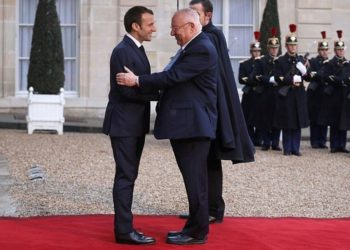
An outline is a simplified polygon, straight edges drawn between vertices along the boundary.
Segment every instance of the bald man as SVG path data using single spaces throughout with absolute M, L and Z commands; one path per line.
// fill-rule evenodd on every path
M 217 109 L 217 64 L 218 56 L 215 48 L 205 34 L 201 32 L 202 28 L 197 12 L 189 8 L 180 10 L 173 15 L 170 36 L 174 36 L 180 48 L 163 72 L 146 75 L 135 76 L 131 71 L 117 74 L 117 84 L 134 87 L 138 86 L 142 91 L 158 89 L 162 91 L 161 97 L 157 105 L 157 115 L 155 123 L 154 135 L 158 139 L 169 139 L 179 168 L 183 177 L 188 198 L 189 206 L 189 217 L 181 231 L 173 231 L 168 233 L 167 243 L 183 245 L 190 244 L 202 244 L 206 242 L 209 226 L 208 215 L 208 191 L 207 160 L 210 147 L 210 141 L 216 137 Z

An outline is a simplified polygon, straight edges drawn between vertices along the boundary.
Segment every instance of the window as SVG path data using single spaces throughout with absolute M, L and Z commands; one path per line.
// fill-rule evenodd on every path
M 65 94 L 75 96 L 78 92 L 78 64 L 77 60 L 78 44 L 77 24 L 78 16 L 78 0 L 56 0 L 56 7 L 60 21 L 64 54 L 65 82 L 64 84 Z M 19 0 L 19 23 L 18 56 L 18 68 L 17 95 L 27 94 L 27 76 L 29 65 L 29 61 L 33 29 L 33 28 L 38 0 Z
M 250 57 L 249 45 L 253 40 L 256 21 L 258 1 L 256 0 L 212 0 L 214 9 L 213 18 L 213 22 L 217 27 L 221 28 L 226 38 L 232 65 L 235 74 L 237 86 L 239 86 L 237 80 L 239 63 L 240 61 Z

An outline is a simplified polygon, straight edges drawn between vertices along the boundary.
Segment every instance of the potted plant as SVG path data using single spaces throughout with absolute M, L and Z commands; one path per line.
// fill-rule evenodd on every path
M 39 0 L 37 8 L 33 30 L 33 34 L 28 74 L 28 108 L 27 121 L 28 133 L 32 134 L 34 130 L 38 129 L 43 130 L 56 130 L 59 134 L 63 134 L 63 128 L 64 118 L 63 114 L 64 100 L 64 92 L 63 88 L 65 79 L 64 72 L 64 60 L 61 31 L 59 20 L 56 9 L 55 0 Z

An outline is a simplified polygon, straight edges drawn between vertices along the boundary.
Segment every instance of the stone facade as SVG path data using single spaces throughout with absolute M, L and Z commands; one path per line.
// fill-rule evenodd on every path
M 65 116 L 80 117 L 103 117 L 109 89 L 109 59 L 112 49 L 122 38 L 125 33 L 122 20 L 126 10 L 135 5 L 144 5 L 154 10 L 156 21 L 157 31 L 154 35 L 153 40 L 144 44 L 151 63 L 153 72 L 161 70 L 177 49 L 177 45 L 173 37 L 170 37 L 170 23 L 172 14 L 176 11 L 176 0 L 80 0 L 79 45 L 80 52 L 78 56 L 79 68 L 79 78 L 78 97 L 66 97 Z M 295 22 L 298 26 L 299 49 L 300 53 L 310 52 L 314 56 L 317 46 L 317 41 L 321 38 L 320 31 L 326 30 L 331 46 L 336 38 L 336 30 L 341 29 L 345 32 L 343 39 L 346 45 L 350 44 L 350 32 L 346 26 L 350 21 L 350 1 L 338 0 L 329 1 L 325 0 L 278 0 L 280 24 L 282 35 L 282 45 L 284 41 L 284 36 L 289 32 L 288 25 Z M 2 0 L 0 4 L 0 64 L 1 68 L 0 75 L 0 113 L 26 113 L 26 96 L 16 96 L 17 66 L 17 40 L 18 0 Z M 259 12 L 257 19 L 260 24 L 266 0 L 256 0 Z M 180 8 L 186 7 L 189 1 L 180 0 Z M 346 51 L 346 57 L 350 58 L 349 51 Z

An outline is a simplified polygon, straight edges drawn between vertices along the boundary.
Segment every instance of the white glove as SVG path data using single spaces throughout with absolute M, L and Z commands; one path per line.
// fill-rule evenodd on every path
M 274 76 L 272 76 L 269 78 L 269 82 L 275 84 L 276 84 L 276 82 Z
M 305 75 L 307 72 L 307 70 L 305 66 L 302 62 L 298 62 L 296 65 L 297 69 L 301 72 L 302 75 Z
M 302 80 L 301 76 L 297 75 L 294 75 L 293 77 L 293 81 L 294 83 L 298 83 L 302 82 Z

